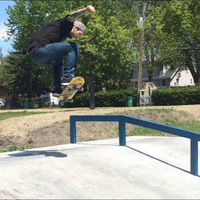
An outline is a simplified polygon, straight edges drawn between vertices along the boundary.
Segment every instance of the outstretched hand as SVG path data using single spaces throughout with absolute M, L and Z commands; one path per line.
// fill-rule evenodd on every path
M 94 13 L 95 12 L 95 8 L 92 6 L 90 5 L 86 7 L 86 11 L 89 13 Z

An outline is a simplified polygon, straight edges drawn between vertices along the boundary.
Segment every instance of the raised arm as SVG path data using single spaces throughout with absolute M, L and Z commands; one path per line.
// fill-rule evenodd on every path
M 90 13 L 94 13 L 95 12 L 95 8 L 92 6 L 91 5 L 87 6 L 87 7 L 76 11 L 72 13 L 68 16 L 68 19 L 73 22 L 74 20 L 75 22 L 75 19 L 85 14 Z

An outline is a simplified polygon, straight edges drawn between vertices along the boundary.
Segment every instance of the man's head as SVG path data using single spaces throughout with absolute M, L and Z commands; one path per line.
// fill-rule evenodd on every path
M 74 25 L 70 33 L 70 38 L 77 38 L 81 37 L 84 33 L 86 29 L 85 25 L 81 22 L 80 21 L 76 21 L 75 20 Z

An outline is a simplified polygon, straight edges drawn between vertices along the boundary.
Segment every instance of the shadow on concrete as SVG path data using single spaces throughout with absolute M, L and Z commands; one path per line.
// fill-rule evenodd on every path
M 9 154 L 9 156 L 14 157 L 19 157 L 34 156 L 43 155 L 47 157 L 56 157 L 60 158 L 67 157 L 67 154 L 62 153 L 55 151 L 40 151 L 34 150 L 36 151 L 25 151 L 17 153 Z
M 175 168 L 183 171 L 192 175 L 191 172 L 188 171 L 176 166 L 171 164 L 167 162 L 162 160 L 150 155 L 139 150 L 133 148 L 129 146 L 126 146 L 126 147 L 139 153 L 149 157 L 163 163 Z
M 162 160 L 155 157 L 149 154 L 143 152 L 139 150 L 133 148 L 129 146 L 123 146 L 126 147 L 139 153 L 149 157 L 153 159 L 168 165 L 175 168 L 183 171 L 192 175 L 190 171 L 185 170 L 179 167 L 174 165 Z M 93 143 L 95 144 L 90 144 L 82 142 L 81 144 L 89 145 L 102 146 L 118 146 L 120 145 L 106 144 L 97 144 Z M 199 175 L 198 177 L 200 177 Z

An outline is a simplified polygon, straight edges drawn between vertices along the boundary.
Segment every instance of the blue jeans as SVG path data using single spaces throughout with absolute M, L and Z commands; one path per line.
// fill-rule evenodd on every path
M 70 77 L 74 77 L 74 72 L 76 69 L 77 62 L 79 55 L 79 46 L 77 43 L 73 42 L 58 42 L 60 43 L 55 43 L 49 44 L 43 47 L 39 48 L 35 50 L 31 53 L 31 58 L 34 63 L 41 65 L 52 65 L 53 67 L 53 74 L 54 86 L 61 86 L 61 78 L 64 76 Z

